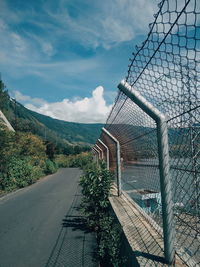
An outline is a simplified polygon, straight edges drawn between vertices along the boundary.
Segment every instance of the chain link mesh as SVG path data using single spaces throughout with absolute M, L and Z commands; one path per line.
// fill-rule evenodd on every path
M 149 34 L 141 46 L 136 48 L 129 66 L 126 81 L 144 97 L 166 116 L 168 125 L 169 150 L 170 156 L 170 170 L 172 179 L 176 240 L 176 248 L 186 265 L 198 266 L 200 262 L 200 234 L 199 230 L 200 222 L 199 218 L 200 208 L 199 192 L 200 162 L 200 0 L 163 0 L 158 5 L 159 9 L 158 13 L 154 15 L 155 19 L 153 23 L 149 24 Z M 155 222 L 155 228 L 162 228 L 162 205 L 160 193 L 159 168 L 156 125 L 154 121 L 126 96 L 120 91 L 107 120 L 105 128 L 119 140 L 121 146 L 122 178 L 122 189 L 128 193 L 131 197 Z M 116 149 L 114 144 L 103 132 L 100 137 L 110 150 L 111 169 L 116 170 Z

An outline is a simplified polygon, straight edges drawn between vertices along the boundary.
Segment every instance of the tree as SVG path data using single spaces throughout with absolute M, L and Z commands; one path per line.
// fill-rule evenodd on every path
M 8 91 L 4 89 L 6 88 L 3 82 L 2 81 L 1 79 L 0 81 L 0 108 L 3 112 L 4 111 L 8 109 L 9 101 L 10 97 L 9 99 Z
M 50 160 L 54 160 L 55 156 L 56 149 L 55 145 L 51 142 L 50 141 L 46 141 L 46 153 L 48 157 Z

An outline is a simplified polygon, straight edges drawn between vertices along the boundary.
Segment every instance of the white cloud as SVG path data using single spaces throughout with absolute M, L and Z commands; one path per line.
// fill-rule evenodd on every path
M 11 96 L 15 98 L 17 101 L 25 103 L 31 103 L 35 105 L 36 106 L 38 106 L 46 104 L 46 101 L 40 98 L 32 98 L 29 96 L 24 95 L 20 92 L 18 91 L 12 91 L 11 94 L 12 94 Z
M 53 45 L 52 47 L 51 43 L 47 42 L 43 42 L 41 46 L 44 53 L 50 56 L 54 54 Z
M 17 91 L 14 92 L 15 97 L 19 102 L 23 102 L 27 108 L 37 112 L 57 119 L 74 122 L 89 123 L 105 123 L 108 115 L 111 109 L 111 105 L 106 105 L 103 94 L 104 90 L 102 86 L 98 86 L 92 93 L 92 97 L 87 97 L 80 99 L 68 100 L 70 99 L 64 99 L 60 102 L 49 103 L 41 99 L 35 98 L 31 98 L 30 96 L 26 96 Z
M 70 13 L 68 5 L 68 1 L 58 1 L 59 7 L 56 12 L 54 8 L 48 5 L 45 8 L 46 13 L 51 17 L 54 22 L 53 28 L 57 23 L 57 29 L 56 34 L 67 34 L 71 38 L 77 40 L 85 46 L 94 48 L 99 47 L 103 47 L 107 49 L 111 48 L 112 46 L 125 41 L 129 41 L 135 38 L 135 36 L 146 33 L 148 29 L 148 24 L 154 20 L 153 15 L 158 10 L 155 1 L 149 0 L 113 0 L 108 0 L 106 1 L 91 1 L 89 7 L 85 3 L 85 9 L 80 12 L 80 8 L 76 0 L 73 5 L 71 3 L 71 8 L 76 15 L 72 16 Z
M 94 72 L 100 67 L 102 63 L 96 55 L 87 58 L 79 56 L 79 51 L 70 50 L 66 48 L 62 56 L 60 45 L 61 44 L 65 47 L 64 43 L 81 44 L 88 49 L 102 47 L 108 49 L 121 42 L 133 39 L 135 35 L 143 33 L 143 25 L 148 25 L 148 19 L 152 20 L 152 15 L 155 5 L 154 0 L 134 0 L 134 4 L 131 0 L 109 0 L 105 2 L 100 0 L 94 1 L 90 1 L 83 4 L 87 6 L 86 10 L 79 7 L 79 0 L 72 2 L 65 0 L 57 0 L 56 5 L 57 9 L 53 0 L 42 1 L 39 11 L 32 6 L 23 10 L 10 7 L 6 0 L 0 0 L 0 35 L 3 37 L 0 43 L 0 60 L 1 72 L 11 73 L 12 77 L 19 78 L 31 75 L 37 76 L 46 80 L 54 82 L 65 77 L 71 78 L 81 74 L 82 76 L 90 70 Z M 78 15 L 74 17 L 71 16 L 69 8 L 69 3 Z M 24 26 L 20 25 L 32 25 L 32 27 Z

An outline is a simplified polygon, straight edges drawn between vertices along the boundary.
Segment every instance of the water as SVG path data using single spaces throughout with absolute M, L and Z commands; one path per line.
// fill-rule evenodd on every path
M 200 204 L 198 199 L 199 191 L 197 180 L 200 176 L 199 172 L 194 173 L 191 159 L 187 158 L 173 158 L 169 161 L 171 165 L 170 169 L 174 207 L 174 213 L 177 247 L 181 247 L 185 253 L 189 254 L 191 258 L 197 262 L 200 261 L 199 245 L 200 235 L 199 233 L 200 221 L 198 217 Z M 122 190 L 126 191 L 133 200 L 138 204 L 152 217 L 154 221 L 162 227 L 162 205 L 157 193 L 160 193 L 160 187 L 159 164 L 158 159 L 143 159 L 143 160 L 122 166 Z M 152 200 L 142 200 L 143 196 L 137 192 L 141 190 L 148 190 L 154 192 L 155 198 Z
M 138 189 L 142 189 L 151 190 L 156 192 L 160 192 L 160 183 L 159 164 L 158 159 L 144 159 L 138 162 L 134 162 L 133 164 L 128 164 L 122 168 L 122 190 L 127 191 Z M 172 184 L 173 196 L 174 203 L 182 203 L 182 205 L 187 206 L 191 205 L 194 200 L 195 194 L 197 190 L 194 178 L 194 173 L 192 172 L 192 168 L 191 159 L 186 158 L 182 158 L 178 159 L 174 157 L 171 161 L 171 166 L 170 171 Z M 199 173 L 196 174 L 199 175 Z

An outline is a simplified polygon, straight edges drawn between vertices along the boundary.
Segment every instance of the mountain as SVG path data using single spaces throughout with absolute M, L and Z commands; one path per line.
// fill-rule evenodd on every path
M 67 140 L 71 143 L 84 143 L 93 144 L 95 143 L 97 138 L 99 137 L 101 129 L 103 126 L 103 124 L 91 124 L 68 122 L 56 119 L 51 118 L 51 117 L 40 114 L 29 110 L 29 113 L 41 123 L 43 124 L 49 129 L 57 133 L 59 133 L 59 136 Z
M 46 141 L 50 141 L 60 147 L 71 146 L 69 145 L 77 146 L 90 146 L 95 143 L 100 134 L 101 129 L 103 126 L 103 124 L 91 124 L 68 122 L 52 118 L 27 109 L 23 105 L 12 99 L 9 96 L 2 81 L 0 81 L 0 109 L 4 114 L 7 118 L 15 130 L 26 132 L 30 132 L 39 136 Z
M 71 144 L 93 144 L 96 140 L 100 133 L 101 127 L 102 129 L 102 124 L 88 124 L 68 122 L 51 118 L 51 117 L 43 115 L 33 111 L 29 110 L 19 103 L 14 103 L 14 113 L 16 117 L 16 120 L 11 120 L 11 125 L 13 121 L 14 128 L 18 130 L 23 130 L 30 131 L 44 138 L 47 138 L 54 134 L 55 138 L 60 138 Z

